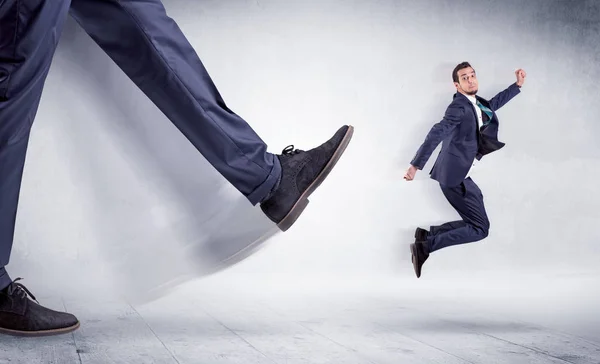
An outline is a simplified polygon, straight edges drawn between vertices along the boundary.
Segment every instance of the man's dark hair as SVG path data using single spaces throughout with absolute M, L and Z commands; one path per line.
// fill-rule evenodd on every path
M 469 63 L 470 62 L 462 62 L 455 67 L 452 74 L 453 81 L 458 83 L 459 82 L 458 75 L 458 71 L 465 68 L 472 67 Z

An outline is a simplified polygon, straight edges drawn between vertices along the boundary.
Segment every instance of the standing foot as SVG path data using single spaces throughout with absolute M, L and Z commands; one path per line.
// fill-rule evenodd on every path
M 31 337 L 56 335 L 69 333 L 79 328 L 80 324 L 77 318 L 69 313 L 53 311 L 38 304 L 35 298 L 23 284 L 19 283 L 15 283 L 22 278 L 18 278 L 3 290 L 0 290 L 0 333 L 16 336 L 24 336 Z M 33 300 L 29 299 L 28 296 L 32 296 Z

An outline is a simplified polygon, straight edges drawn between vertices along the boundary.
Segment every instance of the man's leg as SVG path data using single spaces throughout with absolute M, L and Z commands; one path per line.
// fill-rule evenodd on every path
M 195 51 L 177 25 L 166 13 L 165 9 L 159 0 L 131 0 L 117 1 L 95 0 L 73 0 L 71 14 L 91 37 L 176 126 L 214 167 L 254 205 L 259 203 L 267 216 L 283 230 L 290 227 L 308 202 L 307 196 L 319 185 L 338 159 L 348 143 L 353 131 L 352 127 L 343 126 L 327 143 L 308 152 L 286 149 L 281 157 L 267 152 L 267 146 L 244 119 L 238 116 L 226 106 L 218 91 Z
M 414 236 L 417 241 L 425 241 L 429 238 L 440 234 L 444 232 L 462 227 L 467 224 L 462 220 L 447 222 L 441 225 L 432 225 L 429 230 L 418 227 L 415 232 L 415 236 Z
M 4 268 L 9 262 L 12 249 L 19 196 L 29 137 L 29 133 L 23 135 L 19 135 L 17 141 L 9 143 L 5 142 L 0 148 L 0 290 L 5 288 L 13 281 Z M 0 102 L 0 121 L 6 120 L 18 126 L 18 120 L 9 117 L 5 117 L 2 107 L 10 103 L 7 99 L 3 102 Z M 30 127 L 26 124 L 21 124 L 21 126 L 27 129 Z M 26 118 L 19 121 L 27 123 Z
M 8 286 L 12 281 L 12 280 L 6 271 L 4 267 L 0 268 L 0 286 L 0 290 L 2 290 Z M 6 257 L 5 261 L 9 260 L 10 253 L 7 254 L 9 255 L 3 255 Z M 9 249 L 10 252 L 10 246 L 8 249 Z M 1 253 L 4 254 L 6 253 Z
M 490 224 L 484 205 L 482 192 L 473 180 L 469 177 L 462 182 L 459 186 L 453 187 L 440 186 L 446 198 L 459 214 L 463 220 L 461 221 L 454 221 L 438 226 L 434 226 L 425 239 L 418 239 L 411 247 L 413 263 L 417 277 L 420 277 L 421 268 L 430 253 L 450 246 L 479 241 L 487 237 L 489 232 Z
M 27 298 L 27 291 L 21 283 L 15 283 L 8 275 L 5 268 L 9 261 L 13 241 L 18 202 L 31 125 L 36 115 L 44 84 L 69 6 L 69 0 L 0 0 L 0 333 L 30 336 L 64 333 L 72 331 L 79 326 L 77 319 L 71 315 L 46 309 Z
M 430 253 L 450 246 L 479 241 L 487 237 L 489 232 L 490 223 L 485 209 L 482 192 L 474 181 L 469 177 L 459 186 L 450 188 L 442 187 L 442 190 L 447 199 L 459 214 L 463 220 L 465 224 L 452 224 L 454 228 L 446 230 L 438 234 L 429 236 L 426 244 L 427 252 Z
M 456 220 L 458 221 L 453 221 L 445 223 L 441 225 L 435 226 L 430 226 L 429 235 L 429 236 L 433 237 L 445 232 L 459 228 L 463 227 L 467 224 L 462 220 Z

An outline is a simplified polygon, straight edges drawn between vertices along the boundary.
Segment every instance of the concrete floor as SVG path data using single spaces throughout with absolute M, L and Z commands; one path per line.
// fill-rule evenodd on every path
M 537 294 L 526 295 L 526 285 L 520 284 L 502 288 L 498 281 L 479 282 L 470 287 L 455 284 L 449 279 L 432 287 L 431 282 L 404 279 L 382 282 L 374 289 L 305 290 L 294 293 L 292 285 L 283 290 L 263 285 L 257 276 L 254 287 L 244 289 L 193 282 L 158 300 L 135 307 L 122 300 L 97 298 L 77 299 L 46 298 L 42 301 L 57 309 L 66 309 L 78 315 L 83 326 L 74 333 L 56 337 L 37 339 L 0 337 L 0 363 L 181 363 L 391 363 L 512 363 L 600 363 L 600 319 L 597 314 L 597 297 L 587 304 L 554 299 L 548 293 L 552 288 L 539 285 L 542 279 L 530 279 L 527 284 L 536 284 Z M 556 293 L 565 295 L 575 281 L 563 280 L 554 288 Z M 591 277 L 588 283 L 600 283 Z

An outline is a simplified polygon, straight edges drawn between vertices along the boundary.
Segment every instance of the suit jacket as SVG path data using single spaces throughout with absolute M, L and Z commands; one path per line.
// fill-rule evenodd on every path
M 458 92 L 454 94 L 452 102 L 447 108 L 443 119 L 432 127 L 411 162 L 410 163 L 421 171 L 441 141 L 442 148 L 430 173 L 431 178 L 446 186 L 457 186 L 464 180 L 475 159 L 479 160 L 486 155 L 502 148 L 505 144 L 498 140 L 499 121 L 496 112 L 516 95 L 520 93 L 520 88 L 514 83 L 488 101 L 478 96 L 475 98 L 494 112 L 490 123 L 480 130 L 478 123 L 475 105 L 464 95 Z M 490 119 L 482 112 L 484 123 Z

